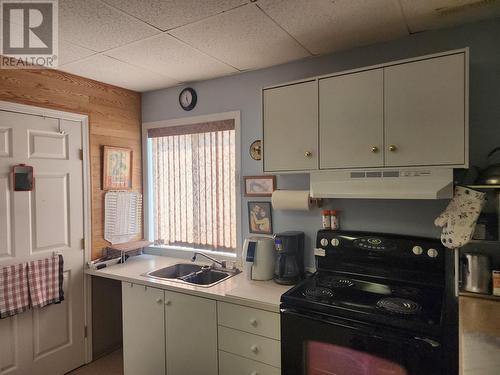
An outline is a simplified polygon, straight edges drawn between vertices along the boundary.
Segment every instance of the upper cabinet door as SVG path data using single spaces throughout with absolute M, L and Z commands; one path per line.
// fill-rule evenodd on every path
M 357 73 L 338 76 L 319 80 L 319 125 L 320 169 L 335 168 L 383 167 L 384 146 L 383 131 L 384 122 L 383 111 L 383 69 L 377 69 Z
M 466 153 L 467 128 L 466 123 L 466 84 L 465 53 L 456 54 L 388 67 L 384 69 L 385 123 L 385 166 L 453 165 L 465 165 L 469 162 Z
M 313 170 L 318 168 L 318 109 L 317 82 L 316 80 L 263 90 L 264 137 L 263 141 L 264 149 L 263 155 L 264 165 L 264 171 L 274 172 L 281 171 Z

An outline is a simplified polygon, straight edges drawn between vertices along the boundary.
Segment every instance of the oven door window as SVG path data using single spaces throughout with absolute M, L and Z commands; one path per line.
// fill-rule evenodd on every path
M 339 374 L 362 375 L 408 375 L 407 371 L 399 364 L 359 351 L 332 344 L 315 341 L 309 341 L 306 345 L 306 366 L 308 375 L 335 375 Z
M 343 319 L 334 318 L 328 315 L 284 309 L 281 314 L 282 346 L 282 365 L 283 373 L 289 375 L 444 375 L 442 368 L 442 351 L 438 342 L 416 335 L 374 325 Z

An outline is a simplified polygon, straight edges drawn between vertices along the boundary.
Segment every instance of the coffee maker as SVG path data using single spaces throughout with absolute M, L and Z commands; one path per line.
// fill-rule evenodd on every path
M 304 266 L 304 233 L 299 231 L 289 231 L 275 234 L 275 248 L 277 252 L 277 257 L 275 266 L 274 281 L 279 284 L 290 285 L 294 284 L 303 279 L 305 275 Z

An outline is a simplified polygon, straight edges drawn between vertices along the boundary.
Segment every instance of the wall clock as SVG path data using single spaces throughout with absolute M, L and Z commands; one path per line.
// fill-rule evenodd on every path
M 253 160 L 261 160 L 262 156 L 262 151 L 261 140 L 255 140 L 250 146 L 249 153 Z
M 192 88 L 188 87 L 188 88 L 183 89 L 179 95 L 179 103 L 184 110 L 189 111 L 193 109 L 196 105 L 197 101 L 197 96 L 196 91 Z

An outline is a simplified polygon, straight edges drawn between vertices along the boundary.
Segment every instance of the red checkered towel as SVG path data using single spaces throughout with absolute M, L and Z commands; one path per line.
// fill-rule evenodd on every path
M 62 302 L 64 300 L 63 285 L 63 259 L 62 255 L 57 255 L 47 258 L 28 262 L 28 269 L 29 289 L 31 300 L 31 305 L 34 307 L 43 307 L 50 304 Z
M 8 317 L 25 311 L 30 308 L 30 303 L 28 282 L 27 263 L 13 265 L 0 267 L 0 319 Z

